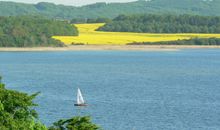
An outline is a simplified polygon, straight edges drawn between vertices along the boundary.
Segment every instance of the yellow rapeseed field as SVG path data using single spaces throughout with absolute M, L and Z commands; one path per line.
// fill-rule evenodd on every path
M 193 34 L 189 33 L 185 34 L 184 33 L 174 34 L 168 34 L 148 33 L 140 33 L 120 32 L 110 32 L 94 31 L 99 27 L 104 25 L 104 23 L 96 23 L 94 24 L 75 24 L 79 31 L 79 36 L 53 36 L 53 38 L 61 41 L 65 43 L 66 44 L 74 44 L 79 43 L 96 45 L 101 44 L 121 45 L 124 45 L 128 43 L 139 42 L 149 42 L 168 41 L 172 41 L 185 39 L 189 39 L 194 37 L 205 38 L 213 37 L 220 38 L 220 34 Z

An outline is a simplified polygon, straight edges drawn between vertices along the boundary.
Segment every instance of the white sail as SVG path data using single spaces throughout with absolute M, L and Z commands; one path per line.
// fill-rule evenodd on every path
M 82 94 L 79 88 L 78 87 L 77 98 L 77 104 L 84 104 L 85 102 L 82 96 Z

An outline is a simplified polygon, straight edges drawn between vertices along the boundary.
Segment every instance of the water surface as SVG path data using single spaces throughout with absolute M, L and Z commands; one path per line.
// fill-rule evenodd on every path
M 82 51 L 50 52 L 0 52 L 0 75 L 4 76 L 4 80 L 8 88 L 30 93 L 41 92 L 35 101 L 40 106 L 36 108 L 40 115 L 40 119 L 47 125 L 51 125 L 55 121 L 62 118 L 67 118 L 77 115 L 91 115 L 94 122 L 100 125 L 106 130 L 181 130 L 187 130 L 191 129 L 196 130 L 220 130 L 220 50 L 216 49 L 201 49 L 197 50 L 186 50 L 171 52 L 146 52 L 124 51 Z M 74 107 L 76 93 L 77 87 L 80 87 L 89 106 L 89 107 L 79 110 Z

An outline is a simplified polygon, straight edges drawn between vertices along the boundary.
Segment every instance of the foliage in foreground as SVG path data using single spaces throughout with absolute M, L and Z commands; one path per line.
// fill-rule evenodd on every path
M 48 128 L 43 124 L 39 121 L 37 112 L 33 109 L 33 107 L 38 105 L 33 103 L 33 99 L 37 96 L 38 93 L 31 95 L 27 95 L 29 94 L 19 92 L 14 90 L 10 90 L 6 89 L 4 84 L 2 83 L 1 82 L 1 75 L 0 78 L 0 130 L 98 130 L 99 128 L 97 125 L 92 123 L 90 119 L 90 117 L 79 117 L 79 116 L 64 120 L 59 120 L 58 122 L 54 123 L 54 125 Z
M 9 90 L 5 89 L 5 85 L 1 83 L 0 84 L 0 129 L 3 130 L 46 130 L 46 128 L 43 124 L 39 122 L 37 117 L 37 113 L 32 107 L 37 105 L 35 104 L 34 104 L 32 100 L 36 97 L 37 94 L 29 95 L 25 93 L 21 93 L 13 90 Z
M 64 129 L 69 130 L 97 130 L 100 128 L 97 125 L 92 123 L 90 117 L 87 116 L 83 117 L 77 116 L 70 119 L 64 120 L 59 120 L 59 121 L 54 123 L 53 126 L 49 127 L 49 130 L 66 130 Z
M 71 25 L 63 21 L 52 20 L 36 16 L 19 16 L 15 17 L 0 17 L 0 47 L 33 47 L 38 46 L 36 47 L 47 46 L 63 46 L 63 44 L 59 41 L 51 38 L 52 36 L 57 35 L 62 35 L 60 36 L 68 35 L 72 36 L 74 35 L 78 35 L 78 32 L 75 26 L 71 26 Z
M 173 41 L 169 41 L 153 42 L 139 42 L 129 43 L 126 45 L 220 45 L 220 38 L 191 38 L 193 39 L 181 40 Z

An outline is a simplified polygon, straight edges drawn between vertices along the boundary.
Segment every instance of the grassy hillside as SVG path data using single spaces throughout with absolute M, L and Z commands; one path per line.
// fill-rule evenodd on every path
M 37 47 L 46 46 L 61 46 L 64 44 L 59 41 L 50 38 L 54 35 L 59 35 L 64 36 L 68 35 L 72 36 L 74 35 L 78 35 L 78 32 L 76 28 L 65 22 L 53 20 L 46 19 L 41 17 L 18 16 L 17 16 L 13 16 L 9 17 L 0 17 L 0 47 L 32 47 L 39 46 Z
M 145 42 L 150 42 L 151 44 L 159 42 L 170 41 L 184 40 L 185 39 L 200 38 L 204 39 L 207 38 L 211 38 L 215 37 L 216 38 L 220 38 L 220 34 L 191 34 L 193 33 L 187 34 L 181 33 L 173 34 L 169 34 L 149 33 L 141 33 L 121 32 L 110 32 L 94 31 L 98 28 L 104 25 L 104 23 L 99 23 L 95 24 L 75 24 L 79 31 L 79 35 L 77 36 L 53 36 L 54 39 L 60 40 L 66 44 L 76 44 L 76 45 L 80 44 L 99 45 L 125 45 L 129 43 L 140 44 L 147 43 Z
M 140 1 L 125 3 L 113 3 L 109 4 L 103 3 L 99 3 L 78 7 L 71 6 L 57 5 L 50 3 L 44 3 L 46 2 L 35 4 L 27 4 L 8 2 L 0 2 L 0 16 L 23 15 L 31 14 L 34 15 L 43 15 L 48 17 L 61 19 L 84 18 L 90 18 L 103 17 L 112 18 L 117 16 L 120 14 L 138 14 L 143 13 L 168 14 L 172 13 L 173 14 L 187 14 L 210 15 L 220 15 L 220 0 L 153 0 L 149 1 L 139 0 Z

